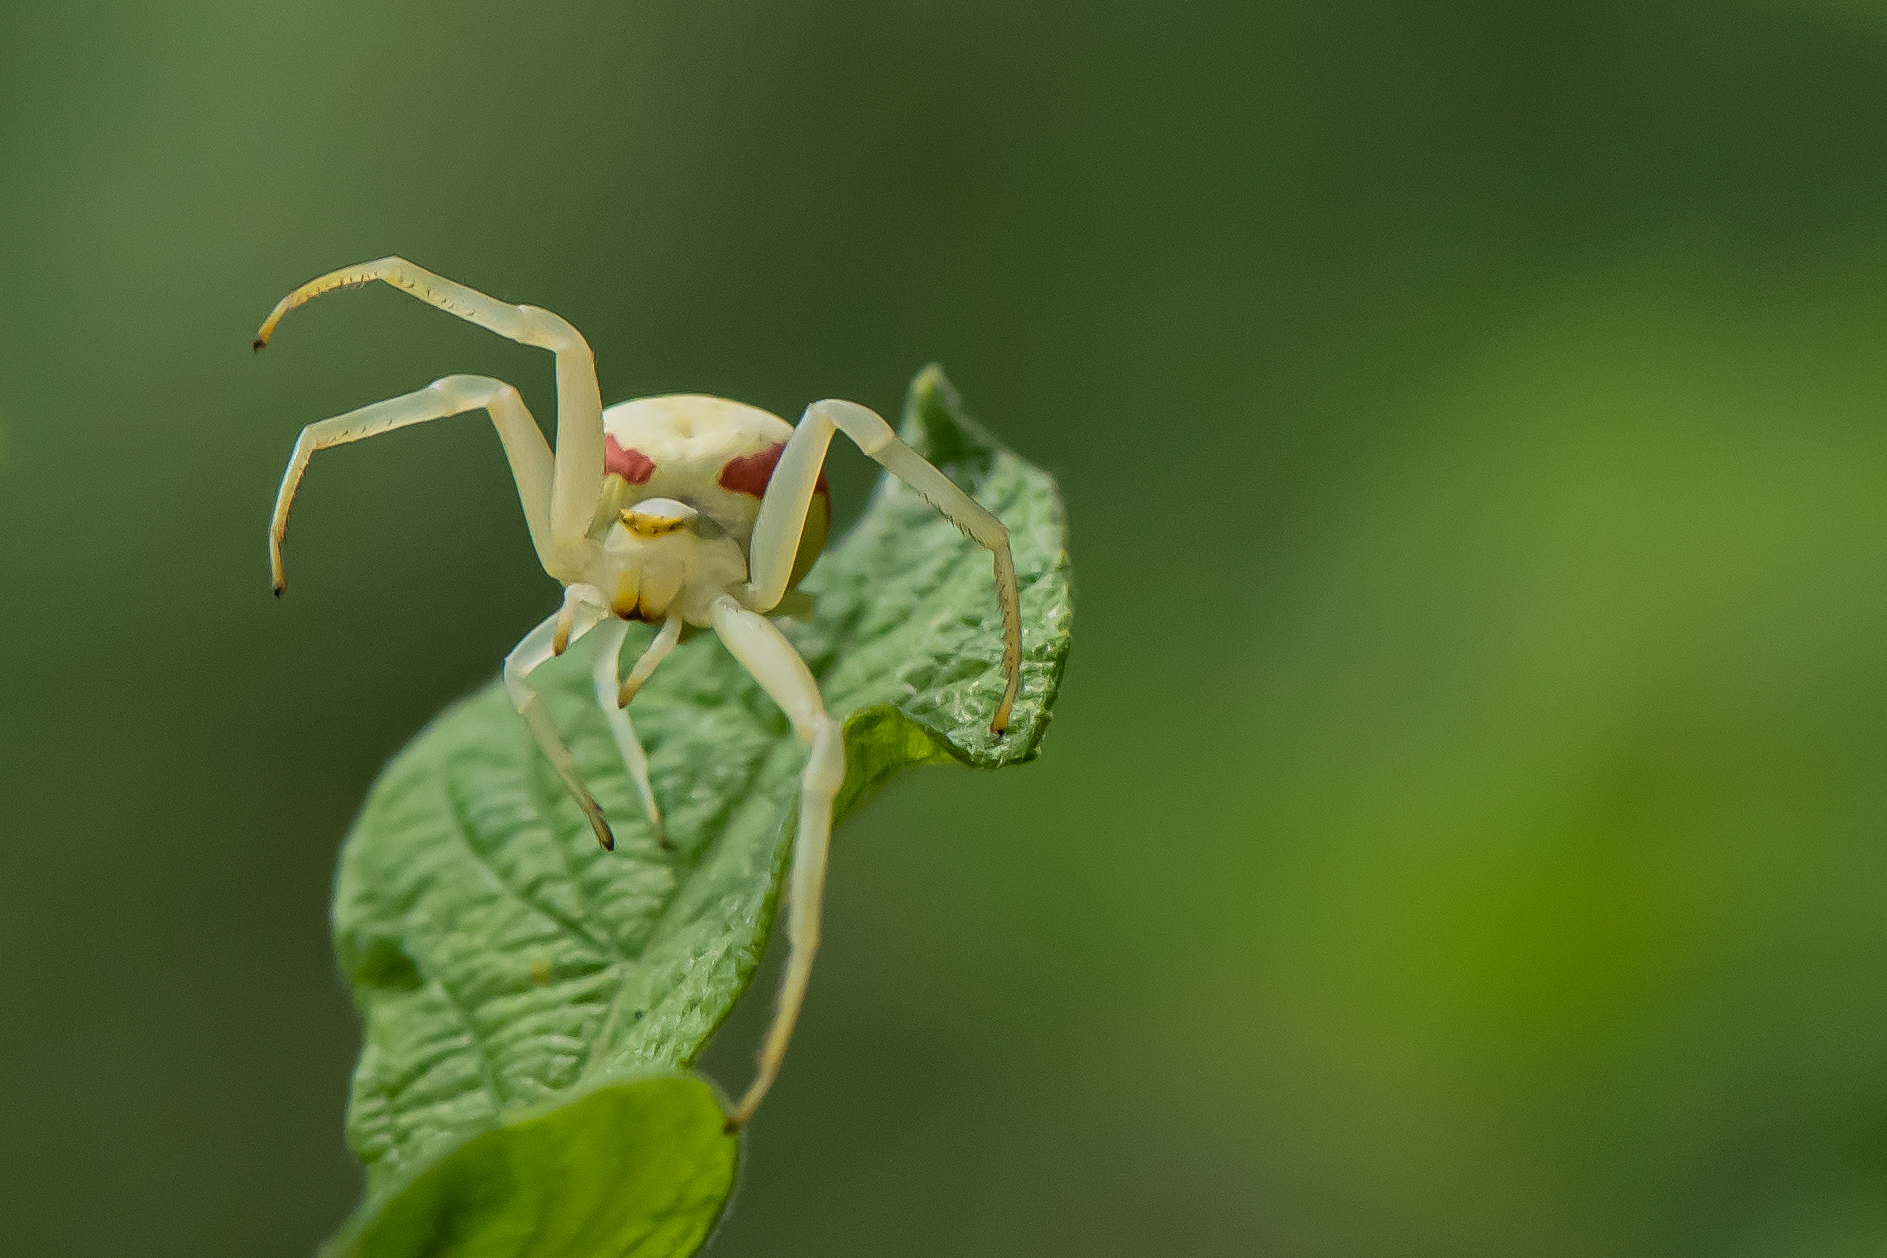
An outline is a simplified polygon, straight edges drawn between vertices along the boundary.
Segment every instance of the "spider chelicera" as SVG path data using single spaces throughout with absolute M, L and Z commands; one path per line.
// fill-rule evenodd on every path
M 253 343 L 263 349 L 284 314 L 327 292 L 380 280 L 490 331 L 555 353 L 558 413 L 554 454 L 515 387 L 488 377 L 459 375 L 303 428 L 280 487 L 268 538 L 275 594 L 285 589 L 281 550 L 293 497 L 313 452 L 422 422 L 485 408 L 494 422 L 513 473 L 535 550 L 544 570 L 566 587 L 561 608 L 525 636 L 504 662 L 503 682 L 536 741 L 608 850 L 614 835 L 530 679 L 534 670 L 592 630 L 601 638 L 593 666 L 596 693 L 661 845 L 668 846 L 643 753 L 625 708 L 688 626 L 710 628 L 786 714 L 807 751 L 788 894 L 789 957 L 774 1017 L 762 1043 L 755 1078 L 729 1118 L 729 1130 L 749 1119 L 776 1077 L 804 997 L 816 948 L 834 799 L 847 774 L 842 729 L 826 712 L 810 669 L 768 617 L 810 611 L 811 600 L 795 590 L 826 542 L 832 510 L 822 467 L 833 433 L 842 432 L 992 554 L 1004 635 L 1005 689 L 990 726 L 1003 732 L 1019 688 L 1021 643 L 1017 582 L 1005 527 L 898 437 L 880 415 L 857 403 L 830 399 L 811 404 L 796 427 L 759 408 L 708 396 L 680 395 L 638 399 L 603 408 L 590 346 L 571 324 L 542 308 L 506 304 L 396 257 L 334 271 L 302 286 L 277 303 Z M 620 683 L 619 656 L 631 620 L 660 625 L 651 644 Z

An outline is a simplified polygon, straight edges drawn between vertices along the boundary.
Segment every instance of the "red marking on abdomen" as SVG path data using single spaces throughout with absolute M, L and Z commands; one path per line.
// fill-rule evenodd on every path
M 624 449 L 611 434 L 606 434 L 605 455 L 605 472 L 620 475 L 631 485 L 643 485 L 652 477 L 656 465 L 643 453 L 633 448 Z
M 722 468 L 718 481 L 720 486 L 733 492 L 763 497 L 775 468 L 784 451 L 785 443 L 776 443 L 758 453 L 729 460 Z M 830 491 L 826 475 L 822 468 L 816 481 L 815 494 L 825 496 L 829 503 Z

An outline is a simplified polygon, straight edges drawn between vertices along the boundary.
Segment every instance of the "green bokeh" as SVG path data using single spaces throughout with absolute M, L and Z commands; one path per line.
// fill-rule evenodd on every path
M 384 291 L 338 296 L 299 315 L 262 359 L 246 347 L 272 301 L 316 272 L 390 252 L 572 319 L 596 347 L 605 395 L 714 391 L 789 415 L 832 394 L 893 411 L 914 368 L 939 360 L 995 432 L 1062 479 L 1075 549 L 1079 638 L 1042 762 L 1020 773 L 925 770 L 889 789 L 840 836 L 820 970 L 788 1067 L 752 1132 L 716 1254 L 1861 1255 L 1887 1250 L 1887 10 L 1859 3 L 1063 4 L 13 4 L 0 7 L 0 1010 L 0 1253 L 306 1256 L 354 1204 L 360 1181 L 339 1134 L 357 1033 L 326 940 L 334 849 L 379 764 L 552 606 L 488 426 L 465 418 L 323 457 L 298 507 L 291 596 L 269 599 L 262 526 L 297 427 L 454 371 L 513 379 L 548 419 L 550 361 Z M 704 1064 L 737 1091 L 766 1006 L 750 1001 Z M 838 451 L 833 487 L 856 514 L 870 465 Z

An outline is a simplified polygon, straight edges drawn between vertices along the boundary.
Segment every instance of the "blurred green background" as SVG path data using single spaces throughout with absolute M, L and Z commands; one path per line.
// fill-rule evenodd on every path
M 455 371 L 505 376 L 550 416 L 551 361 L 381 289 L 329 299 L 298 316 L 260 359 L 247 346 L 272 302 L 315 273 L 389 252 L 574 321 L 596 348 L 605 397 L 712 391 L 789 415 L 825 395 L 893 409 L 917 366 L 942 360 L 977 414 L 1064 485 L 1078 582 L 1076 648 L 1043 760 L 1016 773 L 913 772 L 841 833 L 811 1005 L 780 1084 L 751 1130 L 742 1186 L 713 1252 L 730 1255 L 1878 1255 L 1887 1241 L 1887 8 L 1859 3 L 1049 3 L 87 4 L 10 0 L 0 14 L 0 1242 L 5 1254 L 305 1256 L 352 1206 L 360 1182 L 340 1132 L 357 1031 L 328 950 L 326 903 L 337 842 L 382 761 L 552 606 L 489 425 L 471 417 L 318 460 L 297 510 L 290 598 L 268 598 L 263 526 L 298 427 Z M 738 1088 L 766 1001 L 744 1004 L 704 1065 Z M 832 475 L 847 518 L 871 484 L 867 461 L 841 450 Z

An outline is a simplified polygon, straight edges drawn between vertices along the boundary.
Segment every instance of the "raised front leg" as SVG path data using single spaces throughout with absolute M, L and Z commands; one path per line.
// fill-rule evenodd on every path
M 899 438 L 879 414 L 853 402 L 827 399 L 809 405 L 775 467 L 756 520 L 750 546 L 749 579 L 741 599 L 751 609 L 766 613 L 778 604 L 786 587 L 820 469 L 835 431 L 843 431 L 865 453 L 912 488 L 968 536 L 992 553 L 998 600 L 1004 627 L 1003 667 L 1007 685 L 990 726 L 999 735 L 1006 727 L 1020 682 L 1021 630 L 1018 588 L 1007 531 L 1001 522 Z
M 483 408 L 487 409 L 499 434 L 516 483 L 533 543 L 541 562 L 549 567 L 552 454 L 517 390 L 499 379 L 461 375 L 443 378 L 416 392 L 376 403 L 305 427 L 296 444 L 279 490 L 269 534 L 269 548 L 274 591 L 279 597 L 286 585 L 281 552 L 292 503 L 312 453 L 407 426 Z
M 803 775 L 788 893 L 788 959 L 773 1019 L 760 1048 L 756 1077 L 728 1120 L 729 1131 L 749 1120 L 776 1078 L 802 1006 L 819 940 L 822 899 L 835 797 L 845 781 L 846 767 L 842 727 L 826 713 L 815 681 L 803 660 L 771 622 L 723 595 L 712 606 L 713 624 L 722 641 L 788 716 L 801 742 L 809 748 Z
M 450 313 L 523 344 L 550 349 L 555 353 L 558 394 L 557 444 L 550 490 L 550 538 L 558 550 L 578 547 L 586 537 L 602 487 L 604 452 L 601 402 L 591 349 L 574 327 L 555 314 L 537 307 L 504 303 L 394 256 L 337 270 L 304 284 L 279 302 L 260 329 L 253 345 L 258 351 L 266 346 L 283 316 L 319 295 L 380 280 Z M 570 574 L 560 568 L 549 569 L 560 578 Z

